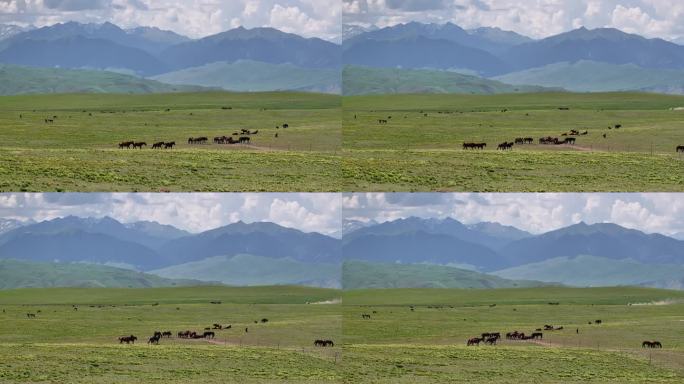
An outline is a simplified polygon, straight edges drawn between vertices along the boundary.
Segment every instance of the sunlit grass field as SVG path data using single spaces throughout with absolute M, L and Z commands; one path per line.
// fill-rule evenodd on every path
M 524 382 L 550 383 L 585 382 L 680 382 L 684 377 L 684 292 L 634 288 L 608 288 L 582 289 L 549 287 L 545 288 L 484 290 L 427 289 L 365 290 L 344 292 L 343 309 L 345 368 L 348 382 L 492 382 L 517 383 Z M 509 332 L 517 330 L 528 334 L 547 324 L 564 329 L 556 331 L 544 331 L 543 340 L 537 342 L 504 340 L 495 346 L 466 347 L 466 340 L 486 332 Z M 640 348 L 643 340 L 660 340 L 665 348 L 656 350 Z M 372 319 L 363 319 L 361 314 L 369 314 Z M 600 319 L 602 324 L 588 324 Z
M 343 135 L 345 188 L 350 190 L 435 191 L 684 191 L 684 154 L 676 154 L 676 147 L 684 144 L 684 111 L 675 109 L 684 106 L 684 97 L 678 96 L 632 93 L 586 94 L 560 93 L 543 94 L 488 95 L 394 95 L 347 97 L 343 99 Z M 557 137 L 563 139 L 572 130 L 588 133 L 576 137 L 576 145 L 538 145 L 539 137 Z M 515 145 L 512 151 L 497 151 L 498 144 L 529 136 L 535 140 L 534 145 Z M 486 142 L 488 148 L 483 151 L 463 151 L 463 142 Z M 379 124 L 379 119 L 388 120 L 388 124 Z
M 40 95 L 0 97 L 0 173 L 3 177 L 0 190 L 55 191 L 206 191 L 291 191 L 340 191 L 340 153 L 341 147 L 340 98 L 336 96 L 298 93 L 191 93 L 186 94 L 118 95 Z M 259 132 L 250 136 L 250 145 L 214 145 L 213 137 L 232 136 L 243 129 Z M 125 141 L 147 142 L 148 146 L 141 150 L 118 149 L 118 144 Z M 177 146 L 172 150 L 151 150 L 152 143 L 176 141 Z M 209 137 L 208 145 L 188 145 L 188 137 Z
M 43 382 L 70 383 L 115 383 L 132 381 L 182 383 L 195 380 L 208 383 L 241 382 L 257 383 L 286 382 L 297 383 L 339 381 L 338 365 L 342 360 L 341 348 L 314 348 L 313 341 L 317 339 L 341 340 L 341 318 L 339 304 L 317 304 L 339 298 L 340 292 L 333 290 L 293 287 L 228 288 L 223 287 L 198 287 L 192 288 L 134 289 L 31 289 L 0 292 L 0 382 L 16 383 Z M 177 331 L 191 330 L 203 332 L 214 324 L 231 325 L 230 329 L 216 330 L 216 339 L 189 340 L 176 338 Z M 148 345 L 146 341 L 154 331 L 173 331 L 173 338 L 163 338 L 158 345 Z M 132 334 L 140 338 L 135 345 L 119 344 L 118 337 Z M 27 313 L 35 314 L 36 318 L 28 318 Z

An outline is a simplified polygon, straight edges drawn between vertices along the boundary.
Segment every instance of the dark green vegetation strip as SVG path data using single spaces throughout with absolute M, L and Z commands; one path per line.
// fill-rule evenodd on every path
M 462 306 L 498 304 L 544 304 L 550 301 L 559 302 L 566 304 L 593 304 L 622 305 L 671 299 L 684 300 L 684 291 L 678 291 L 644 288 L 619 287 L 591 288 L 542 287 L 538 288 L 480 289 L 475 290 L 461 289 L 389 289 L 344 291 L 344 305 L 458 305 Z
M 293 286 L 247 287 L 202 286 L 198 287 L 148 288 L 142 289 L 114 288 L 63 288 L 0 290 L 0 305 L 64 305 L 79 304 L 83 305 L 98 304 L 142 304 L 165 303 L 208 303 L 212 301 L 221 301 L 225 303 L 248 304 L 304 304 L 308 302 L 314 302 L 332 300 L 340 297 L 341 292 L 333 289 Z

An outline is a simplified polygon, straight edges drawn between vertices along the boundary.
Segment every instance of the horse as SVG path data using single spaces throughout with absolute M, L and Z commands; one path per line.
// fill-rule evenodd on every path
M 157 142 L 152 145 L 152 149 L 162 149 L 162 147 L 166 144 L 163 142 Z
M 205 331 L 203 335 L 204 338 L 208 338 L 212 339 L 215 338 L 215 332 L 211 331 Z
M 133 335 L 128 336 L 120 337 L 119 338 L 120 345 L 121 344 L 125 342 L 127 344 L 135 344 L 135 342 L 137 339 L 137 337 Z
M 684 153 L 684 145 L 679 145 L 681 146 L 677 146 L 676 151 L 677 153 L 681 152 Z
M 130 141 L 126 142 L 123 142 L 119 143 L 119 147 L 120 149 L 124 149 L 125 148 L 130 149 L 134 142 Z
M 161 334 L 157 335 L 155 332 L 155 335 L 149 338 L 148 343 L 149 344 L 159 344 L 159 341 L 161 337 Z
M 173 142 L 165 143 L 164 145 L 164 149 L 171 149 L 176 145 L 175 141 Z
M 475 337 L 467 340 L 467 346 L 474 346 L 472 345 L 478 346 L 482 340 L 482 339 Z
M 362 314 L 362 319 L 371 319 L 371 315 L 367 314 Z
M 144 142 L 135 142 L 137 143 L 133 143 L 133 149 L 139 148 L 140 149 L 141 149 L 145 146 L 147 146 L 148 145 Z
M 171 338 L 172 334 L 172 332 L 170 331 L 166 331 L 162 333 L 162 337 Z

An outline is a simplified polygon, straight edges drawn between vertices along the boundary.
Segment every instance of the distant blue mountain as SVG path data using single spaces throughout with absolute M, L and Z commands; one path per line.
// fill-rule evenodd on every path
M 247 29 L 240 27 L 235 29 L 205 38 L 176 45 L 165 50 L 160 54 L 161 59 L 175 69 L 194 67 L 216 62 L 234 62 L 240 60 L 251 60 L 274 64 L 282 64 L 287 63 L 306 68 L 340 68 L 340 50 L 338 45 L 316 38 L 307 39 L 297 35 L 285 33 L 272 28 L 263 28 Z
M 0 51 L 0 63 L 29 66 L 101 69 L 125 69 L 143 75 L 151 75 L 166 72 L 169 67 L 151 54 L 140 49 L 124 46 L 109 40 L 89 38 L 81 36 L 59 38 L 55 40 L 37 40 L 33 39 L 13 40 L 4 50 Z
M 511 48 L 500 57 L 515 70 L 520 70 L 539 67 L 549 64 L 561 62 L 573 62 L 585 60 L 615 64 L 634 64 L 644 68 L 673 69 L 684 69 L 684 47 L 661 39 L 647 39 L 638 35 L 628 34 L 616 29 L 606 28 L 589 30 L 585 28 L 581 28 L 572 31 L 537 41 L 527 43 Z
M 468 265 L 483 271 L 498 270 L 542 262 L 556 258 L 586 255 L 616 260 L 628 260 L 648 265 L 675 265 L 684 266 L 684 241 L 657 234 L 648 234 L 609 223 L 589 225 L 582 223 L 539 235 L 533 235 L 515 228 L 493 223 L 482 223 L 466 225 L 452 219 L 438 220 L 411 217 L 369 226 L 363 226 L 343 236 L 343 257 L 347 260 L 362 260 L 376 262 L 424 263 L 448 265 Z
M 414 22 L 366 32 L 356 30 L 343 43 L 343 64 L 377 67 L 412 69 L 429 69 L 467 71 L 489 77 L 546 66 L 557 63 L 572 63 L 587 61 L 618 65 L 630 64 L 641 68 L 654 69 L 684 69 L 684 47 L 661 39 L 649 39 L 610 28 L 592 29 L 581 28 L 540 40 L 534 40 L 516 33 L 493 28 L 484 28 L 465 30 L 453 24 L 425 24 Z M 625 78 L 623 83 L 630 83 Z
M 193 40 L 169 31 L 146 27 L 125 30 L 111 23 L 97 24 L 82 24 L 74 21 L 21 32 L 15 28 L 5 28 L 7 37 L 0 40 L 0 63 L 29 66 L 118 70 L 144 76 L 153 76 L 177 70 L 219 62 L 234 62 L 242 60 L 250 60 L 273 64 L 289 64 L 304 68 L 340 68 L 340 47 L 333 43 L 315 38 L 306 38 L 269 28 L 246 29 L 242 27 L 198 40 Z

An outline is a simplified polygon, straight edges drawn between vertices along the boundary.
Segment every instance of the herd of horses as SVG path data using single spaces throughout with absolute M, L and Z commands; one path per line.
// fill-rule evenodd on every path
M 250 135 L 255 135 L 259 134 L 259 130 L 251 131 L 247 129 L 242 129 L 241 132 L 235 132 L 230 136 L 218 136 L 213 139 L 214 144 L 249 144 L 251 141 Z M 142 149 L 147 146 L 146 142 L 127 141 L 119 143 L 119 149 Z M 187 141 L 188 145 L 203 145 L 209 143 L 209 137 L 189 137 Z M 153 144 L 151 148 L 154 149 L 171 149 L 176 145 L 176 141 L 168 142 L 161 141 Z M 284 128 L 289 127 L 288 123 L 283 125 Z
M 572 128 L 569 132 L 562 133 L 560 138 L 550 136 L 539 138 L 537 142 L 541 145 L 575 145 L 576 141 L 576 136 L 582 136 L 589 135 L 589 130 L 580 131 Z M 506 141 L 497 145 L 497 150 L 507 151 L 508 150 L 512 150 L 514 145 L 534 144 L 534 139 L 530 137 L 520 137 L 511 142 Z M 477 149 L 482 150 L 486 149 L 487 144 L 483 142 L 463 142 L 463 150 L 473 150 Z M 377 120 L 380 125 L 387 125 L 392 116 L 388 116 L 388 118 L 382 118 Z M 610 130 L 615 129 L 617 130 L 623 128 L 622 124 L 616 124 L 607 128 Z M 676 153 L 684 153 L 684 145 L 676 146 Z M 605 133 L 601 136 L 605 139 L 607 138 L 607 134 Z M 509 110 L 505 109 L 501 112 L 506 112 Z M 565 110 L 563 106 L 559 110 Z M 422 110 L 420 114 L 424 114 Z

